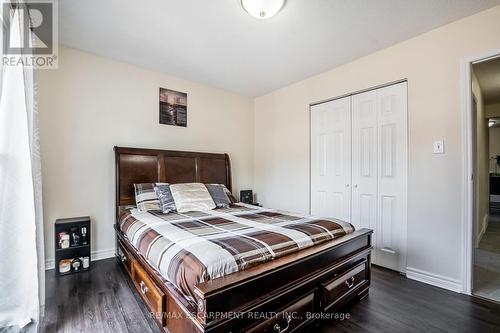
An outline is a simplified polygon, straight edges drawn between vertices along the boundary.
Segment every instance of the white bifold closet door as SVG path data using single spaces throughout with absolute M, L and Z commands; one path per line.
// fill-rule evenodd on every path
M 378 131 L 377 100 L 378 92 L 376 90 L 352 96 L 352 180 L 353 184 L 352 203 L 352 219 L 351 223 L 357 228 L 367 228 L 376 230 L 377 228 L 378 174 Z M 375 236 L 373 241 L 376 242 Z
M 406 271 L 406 194 L 407 162 L 407 83 L 401 83 L 352 96 L 352 181 L 353 185 L 352 202 L 352 224 L 357 228 L 369 228 L 374 230 L 374 238 L 373 263 L 402 272 Z
M 403 82 L 311 107 L 311 213 L 315 215 L 338 218 L 351 222 L 357 229 L 369 228 L 374 230 L 373 242 L 374 248 L 372 259 L 373 263 L 402 272 L 406 271 L 406 194 L 407 162 L 407 83 Z M 342 137 L 342 145 L 328 137 Z M 342 210 L 340 210 L 336 198 L 342 198 Z M 339 152 L 335 145 L 344 151 Z M 349 112 L 345 111 L 350 105 Z M 335 183 L 335 187 L 328 185 Z
M 311 211 L 313 215 L 335 217 L 350 222 L 351 218 L 351 103 L 351 97 L 344 98 L 321 104 L 312 107 L 311 118 L 311 176 Z

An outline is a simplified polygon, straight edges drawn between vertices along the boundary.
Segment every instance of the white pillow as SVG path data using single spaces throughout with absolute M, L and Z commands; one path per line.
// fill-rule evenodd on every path
M 175 202 L 175 204 L 179 213 L 183 213 L 191 211 L 197 211 L 210 210 L 216 208 L 216 206 L 210 194 L 204 184 L 198 183 L 185 183 L 181 184 L 174 184 L 170 185 L 170 189 Z

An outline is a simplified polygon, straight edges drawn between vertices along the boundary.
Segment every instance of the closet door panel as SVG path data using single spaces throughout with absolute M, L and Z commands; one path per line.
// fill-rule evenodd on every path
M 312 215 L 338 218 L 350 222 L 351 218 L 351 105 L 350 96 L 311 107 L 311 211 Z
M 378 127 L 377 122 L 377 94 L 374 90 L 352 96 L 352 182 L 353 186 L 352 191 L 352 223 L 357 228 L 369 228 L 376 231 L 377 225 L 377 183 L 378 181 L 377 168 Z M 375 248 L 376 246 L 376 237 L 373 238 Z M 372 261 L 376 262 L 376 257 L 374 256 Z
M 406 265 L 406 190 L 407 164 L 407 83 L 402 83 L 377 90 L 378 136 L 379 145 L 378 158 L 378 217 L 377 215 L 378 225 L 376 236 L 377 245 L 376 250 L 377 264 L 396 270 L 404 272 Z

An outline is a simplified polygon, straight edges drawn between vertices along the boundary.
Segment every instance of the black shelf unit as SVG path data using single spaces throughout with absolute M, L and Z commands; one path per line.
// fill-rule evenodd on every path
M 91 264 L 91 219 L 87 215 L 82 217 L 76 217 L 72 218 L 58 219 L 55 221 L 54 234 L 55 258 L 55 274 L 58 276 L 63 276 L 90 270 Z M 89 267 L 87 268 L 80 267 L 78 271 L 74 271 L 72 267 L 69 272 L 63 273 L 59 272 L 59 264 L 61 260 L 66 259 L 82 258 L 83 257 L 89 257 Z M 86 244 L 82 244 L 74 245 L 73 238 L 70 233 L 75 232 L 81 236 L 81 232 L 82 228 L 86 228 Z M 61 248 L 59 243 L 60 239 L 58 235 L 62 232 L 67 232 L 70 236 L 70 247 L 66 248 Z

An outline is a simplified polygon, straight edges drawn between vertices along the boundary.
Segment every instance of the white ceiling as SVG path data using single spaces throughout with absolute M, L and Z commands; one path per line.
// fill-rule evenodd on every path
M 142 0 L 138 1 L 108 0 L 60 0 L 59 5 L 60 42 L 65 45 L 166 73 L 250 96 L 257 96 L 306 78 L 466 16 L 500 4 L 499 0 L 288 0 L 283 10 L 270 20 L 258 20 L 248 15 L 240 6 L 240 0 Z
M 485 105 L 486 104 L 491 104 L 500 103 L 500 57 L 494 59 L 478 63 L 473 65 L 473 68 L 480 85 Z

